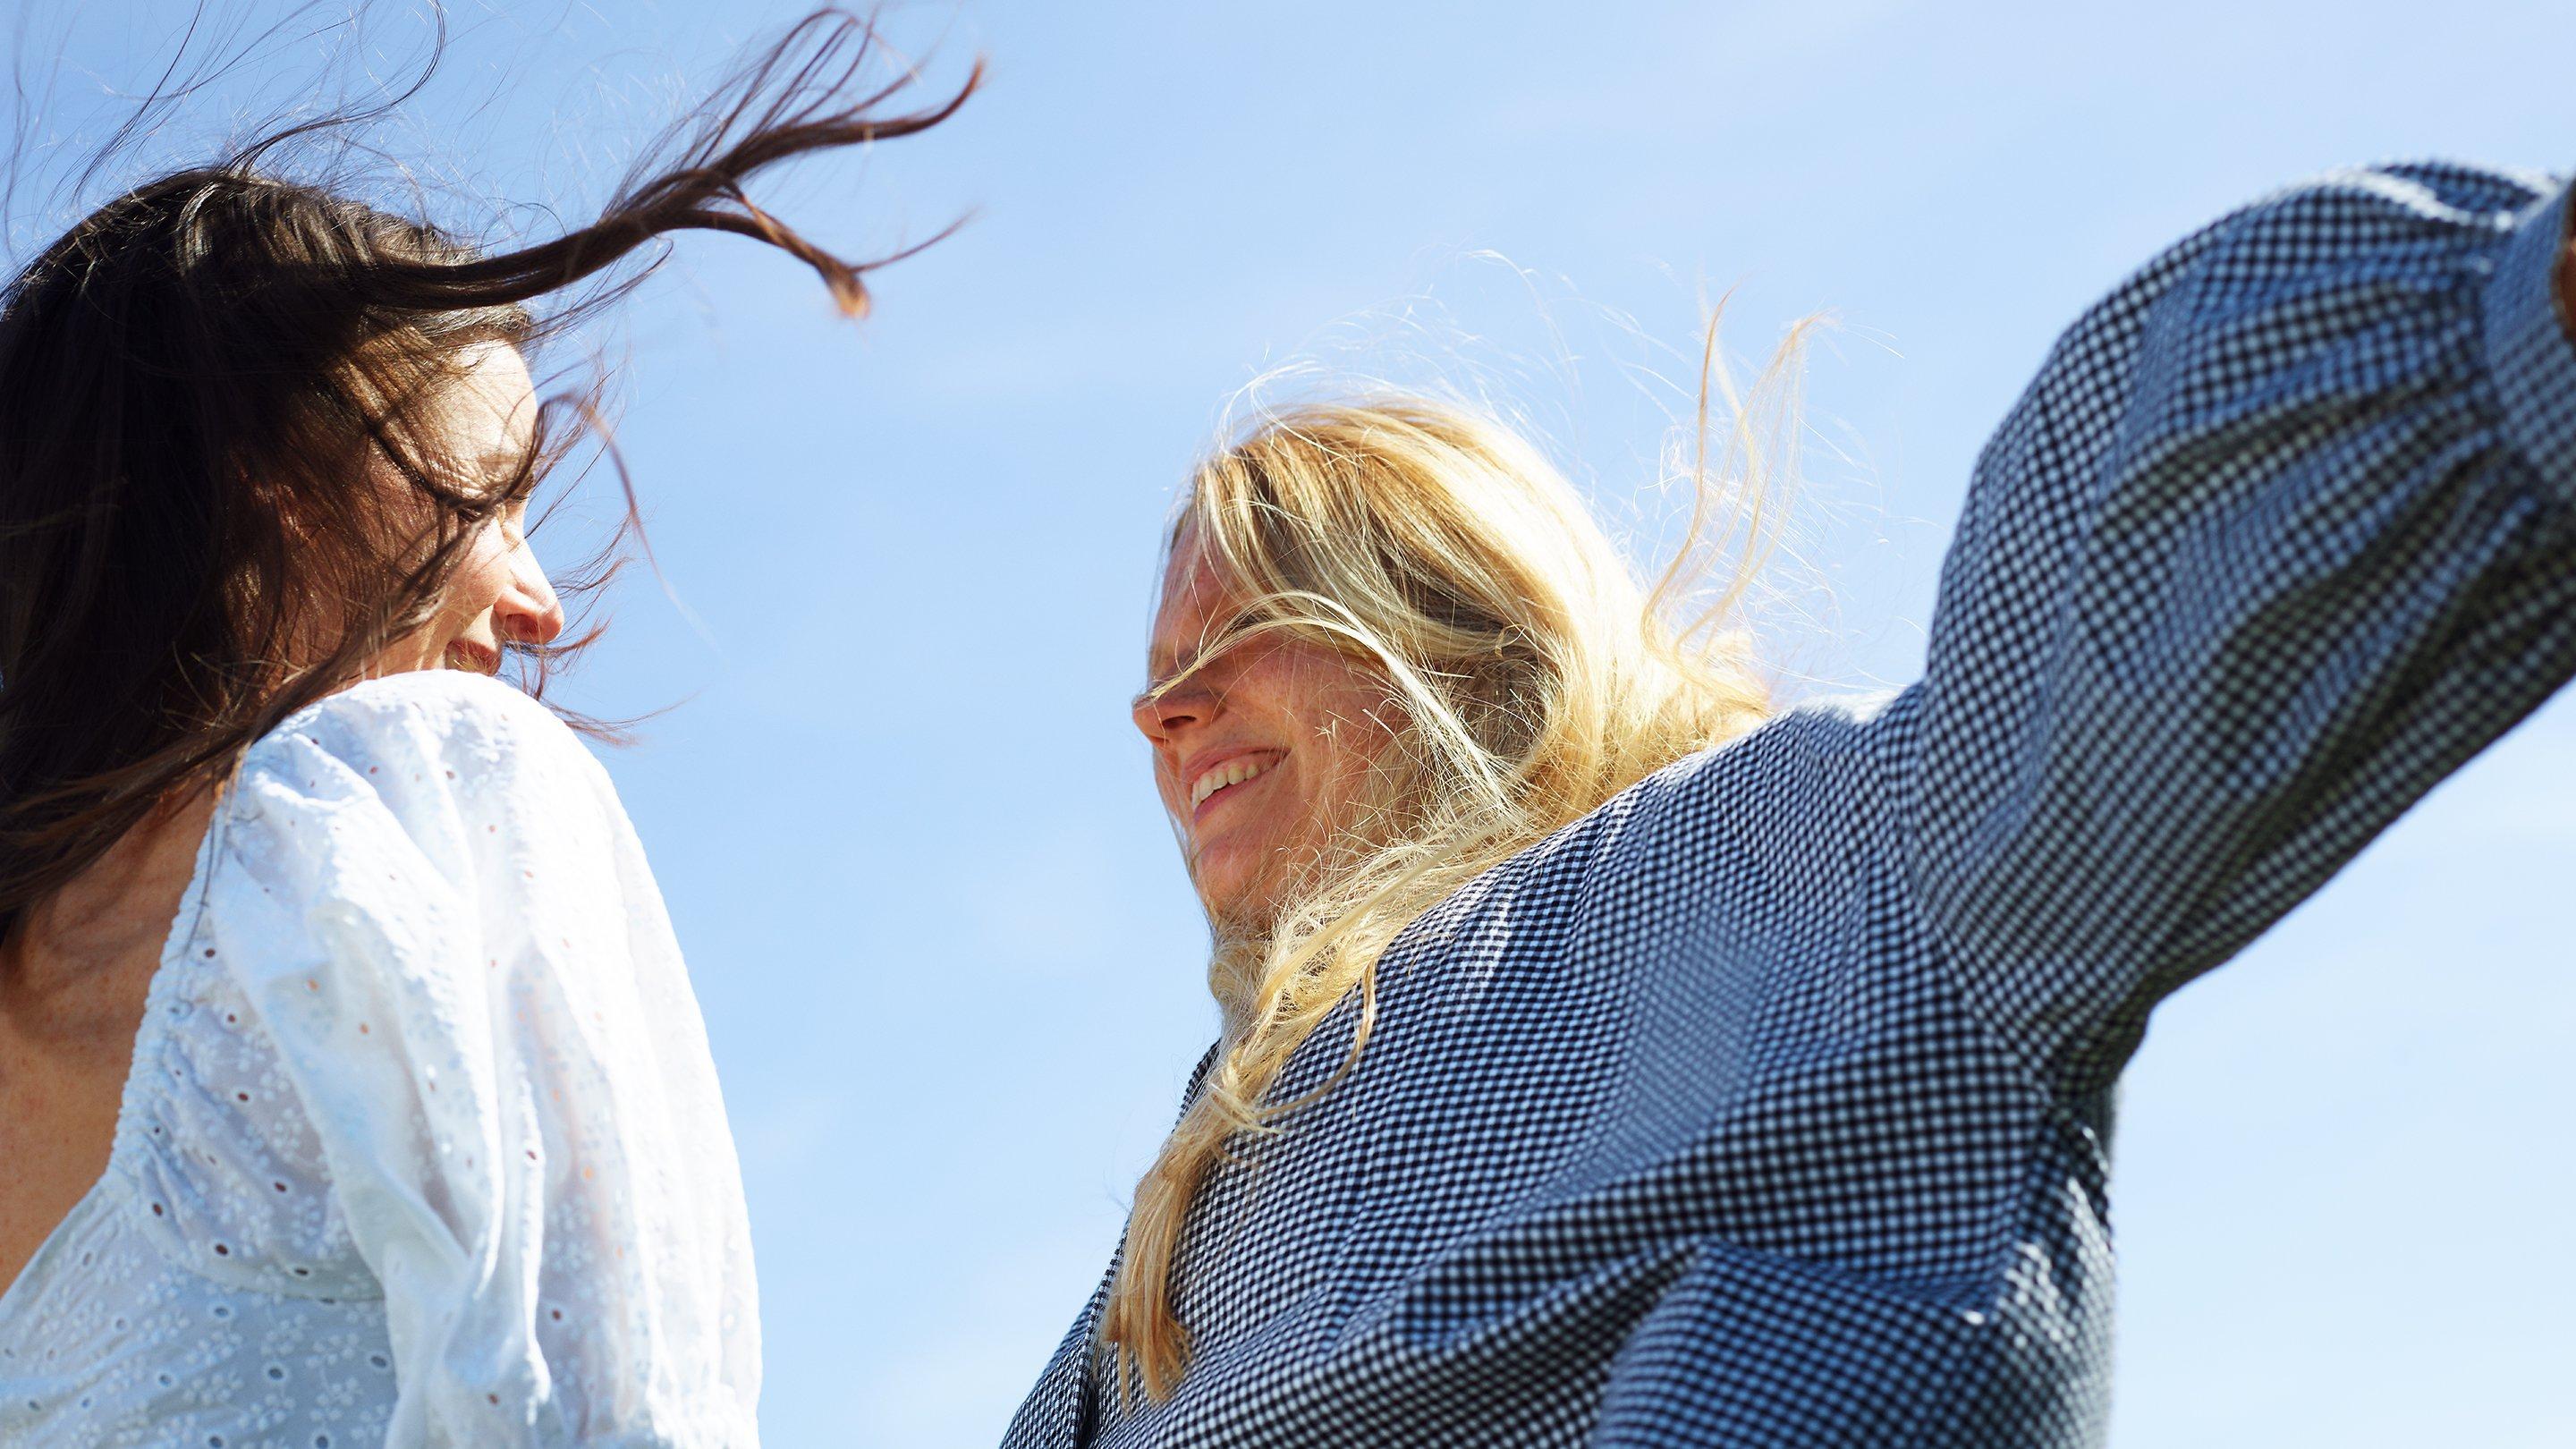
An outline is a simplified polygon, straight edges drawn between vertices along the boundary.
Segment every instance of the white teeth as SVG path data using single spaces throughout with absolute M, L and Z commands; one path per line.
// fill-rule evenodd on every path
M 1194 811 L 1206 798 L 1219 790 L 1251 779 L 1268 768 L 1268 762 L 1248 757 L 1241 757 L 1204 771 L 1193 784 L 1191 794 L 1191 807 Z

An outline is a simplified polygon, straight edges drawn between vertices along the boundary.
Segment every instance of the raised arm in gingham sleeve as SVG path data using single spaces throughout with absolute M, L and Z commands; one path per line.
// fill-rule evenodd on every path
M 1974 1007 L 2061 1088 L 2098 1087 L 2127 1060 L 2155 1000 L 2244 947 L 2448 774 L 2540 705 L 2576 668 L 2576 358 L 2552 295 L 2568 232 L 2567 189 L 2546 178 L 2448 164 L 2336 172 L 2235 213 L 2162 255 L 2071 327 L 1983 454 L 1941 587 L 1926 678 L 1888 718 L 1909 741 L 1897 800 L 1916 895 Z

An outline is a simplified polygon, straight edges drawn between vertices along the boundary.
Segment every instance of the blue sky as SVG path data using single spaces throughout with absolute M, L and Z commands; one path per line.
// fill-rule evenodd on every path
M 1934 575 L 1975 449 L 2074 312 L 2168 240 L 2273 185 L 2339 162 L 2439 154 L 2556 168 L 2576 164 L 2566 79 L 2576 14 L 2561 3 L 2054 4 L 1005 3 L 898 9 L 889 25 L 944 78 L 988 54 L 991 83 L 949 129 L 787 177 L 766 196 L 819 239 L 885 249 L 975 211 L 955 238 L 878 275 L 879 314 L 853 328 L 791 263 L 731 238 L 690 238 L 605 337 L 628 397 L 621 428 L 674 602 L 639 578 L 569 698 L 610 711 L 677 705 L 609 763 L 653 855 L 702 995 L 746 1165 L 766 1299 L 768 1436 L 784 1446 L 990 1443 L 1096 1279 L 1188 1066 L 1211 1035 L 1198 923 L 1123 705 L 1139 682 L 1158 521 L 1229 396 L 1265 368 L 1296 361 L 1483 393 L 1528 418 L 1645 559 L 1672 539 L 1679 500 L 1655 484 L 1705 297 L 1732 291 L 1725 336 L 1756 362 L 1792 319 L 1822 310 L 1838 321 L 1813 358 L 1799 536 L 1756 623 L 1792 694 L 1905 682 L 1917 668 Z M 2270 938 L 2162 1009 L 2126 1088 L 2115 1193 L 2124 1296 L 2113 1444 L 2576 1443 L 2571 1402 L 2576 985 L 2566 903 L 2576 884 L 2576 700 L 2561 700 L 2443 790 Z M 793 18 L 793 4 L 455 5 L 456 51 L 395 147 L 446 174 L 576 212 L 732 42 Z M 107 84 L 143 86 L 181 6 L 39 0 L 28 60 L 71 59 L 53 129 L 76 140 Z M 227 99 L 298 74 L 294 54 L 221 90 L 155 144 L 175 157 L 220 127 Z M 11 255 L 68 216 L 21 200 Z

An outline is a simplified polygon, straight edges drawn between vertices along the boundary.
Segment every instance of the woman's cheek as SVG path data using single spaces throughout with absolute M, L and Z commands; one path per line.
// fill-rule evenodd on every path
M 468 625 L 492 607 L 510 583 L 511 549 L 496 521 L 478 531 L 461 564 L 449 581 L 447 606 L 442 612 L 460 626 Z

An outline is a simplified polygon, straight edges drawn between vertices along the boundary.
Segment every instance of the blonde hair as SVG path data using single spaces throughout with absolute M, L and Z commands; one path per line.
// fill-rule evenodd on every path
M 1231 937 L 1221 929 L 1208 973 L 1225 1018 L 1224 1040 L 1198 1092 L 1139 1186 L 1100 1330 L 1124 1395 L 1135 1381 L 1155 1400 L 1176 1390 L 1190 1353 L 1169 1279 L 1198 1185 L 1238 1133 L 1264 1134 L 1332 1088 L 1355 1064 L 1375 1025 L 1377 961 L 1404 928 L 1470 879 L 1590 812 L 1655 770 L 1757 726 L 1769 707 L 1740 635 L 1716 632 L 1760 559 L 1769 484 L 1750 409 L 1733 407 L 1743 545 L 1726 588 L 1676 623 L 1712 511 L 1706 403 L 1715 360 L 1714 331 L 1703 364 L 1691 535 L 1654 589 L 1643 588 L 1570 483 L 1521 436 L 1475 411 L 1413 395 L 1375 395 L 1280 408 L 1198 466 L 1171 533 L 1174 546 L 1191 534 L 1247 606 L 1200 651 L 1193 669 L 1248 637 L 1275 632 L 1331 647 L 1384 682 L 1395 740 L 1334 847 L 1305 870 L 1275 918 Z M 1329 1081 L 1293 1101 L 1265 1101 L 1293 1053 L 1352 992 L 1361 1002 L 1351 1051 Z M 1761 396 L 1789 399 L 1802 326 L 1765 371 Z

